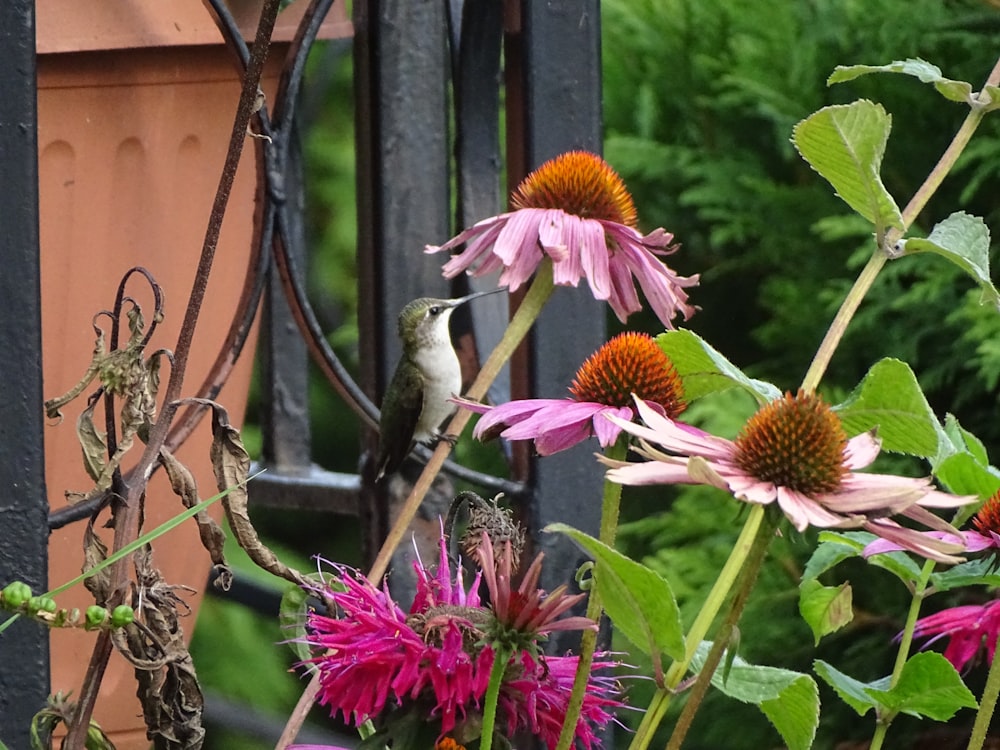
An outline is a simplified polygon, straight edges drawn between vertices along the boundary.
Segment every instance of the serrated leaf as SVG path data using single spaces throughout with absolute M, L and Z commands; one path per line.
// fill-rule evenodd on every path
M 299 660 L 305 662 L 312 656 L 308 644 L 305 642 L 309 595 L 307 591 L 298 586 L 291 586 L 286 588 L 281 600 L 279 610 L 279 624 L 287 637 L 286 642 Z
M 850 585 L 846 582 L 834 587 L 825 587 L 815 579 L 804 581 L 800 584 L 799 609 L 800 613 L 813 632 L 815 644 L 818 645 L 822 637 L 838 630 L 853 620 L 852 593 Z
M 939 441 L 937 421 L 911 369 L 906 363 L 893 359 L 883 359 L 873 366 L 846 400 L 833 408 L 840 418 L 849 435 L 854 435 L 877 427 L 883 450 L 925 457 L 936 455 Z
M 831 665 L 821 660 L 816 660 L 813 664 L 814 670 L 818 676 L 832 688 L 844 702 L 857 712 L 859 716 L 864 716 L 868 711 L 881 705 L 868 691 L 873 688 L 887 688 L 891 678 L 885 677 L 870 683 L 865 683 L 855 679 L 838 670 Z
M 687 330 L 674 330 L 657 336 L 657 343 L 672 361 L 684 384 L 685 399 L 690 402 L 709 394 L 738 386 L 749 392 L 760 403 L 766 403 L 781 396 L 782 392 L 773 384 L 750 378 L 695 333 Z
M 865 65 L 838 66 L 827 80 L 827 85 L 850 80 L 870 73 L 899 73 L 914 76 L 924 83 L 931 83 L 937 91 L 948 100 L 964 103 L 971 101 L 972 85 L 966 82 L 945 78 L 937 66 L 918 58 L 912 58 L 879 66 Z
M 975 585 L 1000 586 L 1000 574 L 997 570 L 996 562 L 992 557 L 978 559 L 959 564 L 947 569 L 931 574 L 930 582 L 936 591 L 946 591 L 952 589 Z
M 979 284 L 982 294 L 981 302 L 990 302 L 995 306 L 1000 307 L 1000 295 L 991 280 L 989 264 L 990 234 L 988 227 L 981 218 L 962 212 L 956 212 L 934 226 L 928 238 L 908 238 L 902 241 L 896 246 L 906 254 L 922 252 L 933 252 L 949 260 L 971 276 Z
M 668 582 L 653 570 L 625 556 L 590 536 L 565 524 L 549 524 L 544 531 L 562 533 L 570 537 L 594 557 L 597 563 L 594 573 L 594 579 L 605 610 L 620 632 L 645 653 L 657 656 L 664 654 L 676 659 L 682 658 L 685 650 L 682 622 L 674 594 Z
M 807 563 L 802 575 L 802 583 L 812 580 L 841 562 L 847 559 L 861 556 L 864 544 L 847 543 L 838 538 L 833 538 L 833 532 L 821 532 L 819 543 Z
M 920 568 L 914 560 L 907 554 L 901 551 L 875 555 L 867 559 L 868 564 L 887 570 L 908 585 L 917 580 L 920 575 Z M 844 553 L 836 562 L 851 556 L 860 556 L 865 546 L 876 539 L 876 535 L 865 532 L 842 532 L 822 531 L 819 536 L 820 546 L 827 545 L 842 545 L 845 549 Z
M 879 228 L 895 227 L 903 229 L 900 210 L 882 182 L 880 176 L 880 167 L 891 126 L 891 118 L 880 105 L 866 100 L 860 100 L 848 105 L 838 105 L 825 107 L 797 124 L 793 131 L 792 141 L 799 152 L 812 168 L 831 183 L 839 196 L 854 210 Z
M 751 665 L 737 655 L 732 661 L 732 666 L 724 678 L 718 669 L 711 678 L 712 685 L 726 695 L 742 702 L 757 705 L 775 727 L 790 750 L 807 750 L 812 744 L 819 721 L 819 697 L 817 685 L 810 676 L 788 670 L 765 666 Z M 696 672 L 701 669 L 712 646 L 711 642 L 701 642 L 691 662 L 692 670 Z
M 897 685 L 890 689 L 865 688 L 865 692 L 880 703 L 892 710 L 917 716 L 925 716 L 936 721 L 948 721 L 961 708 L 977 708 L 978 704 L 973 695 L 964 684 L 954 666 L 940 654 L 935 652 L 921 652 L 911 657 L 904 666 Z

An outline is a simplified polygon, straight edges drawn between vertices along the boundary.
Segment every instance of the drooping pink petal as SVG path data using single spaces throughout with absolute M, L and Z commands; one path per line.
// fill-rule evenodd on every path
M 844 464 L 846 468 L 853 470 L 865 468 L 873 462 L 881 450 L 881 440 L 877 437 L 875 429 L 861 433 L 848 440 L 844 453 L 845 457 Z
M 844 521 L 844 517 L 829 512 L 818 503 L 803 493 L 784 487 L 778 486 L 777 491 L 777 501 L 782 510 L 798 531 L 804 531 L 809 525 L 824 528 L 836 526 Z

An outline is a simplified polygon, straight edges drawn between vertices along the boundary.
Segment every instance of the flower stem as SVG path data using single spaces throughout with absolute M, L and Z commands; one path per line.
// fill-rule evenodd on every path
M 495 652 L 486 692 L 484 696 L 482 724 L 482 732 L 480 740 L 480 750 L 491 750 L 498 704 L 499 693 L 503 678 L 510 656 L 510 652 L 507 648 L 499 646 Z
M 982 750 L 1000 691 L 1000 659 L 994 658 L 991 663 L 987 679 L 968 745 L 966 750 Z
M 685 653 L 682 659 L 674 662 L 667 672 L 663 686 L 656 691 L 644 718 L 630 745 L 628 750 L 646 750 L 651 742 L 655 731 L 670 704 L 675 689 L 684 677 L 700 643 L 704 640 L 711 625 L 741 573 L 759 537 L 769 538 L 773 529 L 770 523 L 762 527 L 765 516 L 765 506 L 753 504 L 743 528 L 725 564 L 690 628 L 685 641 Z
M 727 648 L 761 570 L 767 550 L 774 535 L 775 523 L 769 522 L 761 525 L 755 535 L 740 572 L 739 583 L 727 614 L 715 636 L 713 644 L 675 727 L 667 746 L 667 750 L 679 750 L 711 682 L 712 677 Z
M 947 149 L 902 212 L 902 229 L 894 228 L 887 232 L 881 247 L 877 248 L 847 295 L 829 328 L 803 380 L 802 388 L 807 391 L 814 391 L 819 383 L 852 318 L 887 260 L 883 248 L 891 248 L 904 234 L 939 187 L 964 150 L 985 114 L 984 105 L 989 101 L 987 95 L 981 92 Z M 1000 85 L 1000 59 L 998 59 L 986 82 L 987 85 Z
M 554 288 L 552 263 L 547 257 L 540 266 L 529 289 L 507 327 L 502 338 L 485 363 L 465 396 L 472 400 L 481 400 L 505 363 L 508 361 L 531 327 Z M 369 582 L 377 583 L 385 574 L 392 556 L 402 540 L 423 499 L 439 472 L 452 447 L 448 440 L 439 443 L 407 498 L 385 540 L 368 575 Z M 447 426 L 445 434 L 459 436 L 471 417 L 472 412 L 460 408 Z
M 591 671 L 597 640 L 597 632 L 593 630 L 584 630 L 581 636 L 580 655 L 563 724 L 557 745 L 555 750 L 568 750 L 574 740 Z M 602 502 L 602 509 L 599 532 L 599 541 L 608 546 L 613 546 L 617 531 L 622 489 L 622 485 L 605 480 Z M 628 450 L 628 440 L 623 432 L 614 444 L 608 447 L 605 452 L 608 459 L 621 461 L 626 458 Z M 601 617 L 602 605 L 596 586 L 592 584 L 589 596 L 586 617 L 596 621 Z M 595 575 L 599 575 L 599 570 L 595 570 Z
M 931 575 L 935 566 L 934 560 L 925 560 L 920 576 L 916 582 L 905 625 L 900 639 L 900 643 L 890 680 L 890 689 L 897 685 L 908 658 L 915 628 L 919 613 Z M 876 728 L 868 750 L 880 750 L 884 742 L 889 727 L 895 717 L 896 713 L 877 716 Z

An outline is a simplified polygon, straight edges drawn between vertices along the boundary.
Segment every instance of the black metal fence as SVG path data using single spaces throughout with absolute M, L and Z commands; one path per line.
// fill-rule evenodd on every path
M 306 405 L 306 359 L 310 352 L 339 388 L 371 417 L 369 399 L 377 403 L 400 349 L 395 334 L 395 314 L 413 297 L 456 293 L 440 275 L 438 259 L 424 259 L 422 245 L 442 242 L 460 228 L 504 209 L 507 188 L 544 160 L 572 148 L 601 149 L 600 21 L 598 0 L 452 0 L 432 3 L 407 0 L 354 0 L 354 25 L 360 346 L 362 383 L 350 383 L 324 340 L 303 292 L 306 250 L 300 212 L 301 171 L 294 122 L 298 91 L 314 28 L 304 28 L 301 61 L 289 63 L 278 101 L 270 102 L 265 131 L 272 137 L 259 187 L 263 205 L 257 287 L 268 290 L 260 349 L 264 383 L 262 463 L 270 469 L 251 487 L 251 502 L 362 515 L 366 551 L 372 553 L 386 527 L 392 499 L 360 476 L 327 471 L 312 464 Z M 0 583 L 16 578 L 45 589 L 48 504 L 43 475 L 33 0 L 0 2 L 0 68 L 4 80 L 0 106 L 0 221 L 5 237 L 0 283 L 0 381 L 7 391 L 0 405 Z M 529 523 L 535 547 L 547 553 L 546 588 L 565 580 L 580 563 L 579 553 L 566 542 L 537 534 L 546 523 L 564 519 L 593 532 L 599 517 L 598 468 L 583 446 L 539 462 L 525 454 L 513 461 L 512 478 L 523 490 L 516 499 Z M 560 396 L 579 365 L 605 338 L 604 309 L 582 290 L 559 289 L 534 328 L 526 356 L 519 358 L 498 394 Z M 0 713 L 5 727 L 26 727 L 48 694 L 47 631 L 29 622 L 20 622 L 0 637 Z M 478 348 L 487 353 L 506 325 L 507 306 L 498 300 L 470 311 Z M 315 1 L 306 17 L 316 23 L 331 3 Z M 374 431 L 368 430 L 361 452 L 374 445 Z M 232 32 L 229 44 L 239 47 L 242 38 Z M 287 334 L 297 324 L 305 338 Z

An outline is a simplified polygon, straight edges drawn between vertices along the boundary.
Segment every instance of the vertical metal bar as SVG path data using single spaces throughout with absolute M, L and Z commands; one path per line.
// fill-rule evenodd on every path
M 450 226 L 448 116 L 448 72 L 446 8 L 443 3 L 402 0 L 358 0 L 354 5 L 355 39 L 356 131 L 358 153 L 359 271 L 359 318 L 362 377 L 370 396 L 378 403 L 401 350 L 396 333 L 396 315 L 407 302 L 420 296 L 448 296 L 448 285 L 440 273 L 440 259 L 423 255 L 423 244 L 447 240 Z M 370 556 L 387 531 L 388 507 L 368 480 L 366 495 L 362 497 L 362 521 L 371 531 L 366 540 Z M 396 559 L 392 569 L 406 571 L 409 565 Z M 366 448 L 374 450 L 374 435 L 369 434 Z
M 503 6 L 496 0 L 453 0 L 451 6 L 453 83 L 455 120 L 455 151 L 457 231 L 502 211 L 504 204 L 501 194 L 502 163 L 500 149 L 500 76 Z M 500 340 L 509 319 L 507 297 L 498 295 L 458 309 L 453 318 L 452 330 L 457 336 L 474 331 L 476 351 L 480 362 L 484 362 Z M 509 368 L 505 366 L 487 393 L 492 402 L 501 403 L 510 400 Z M 494 288 L 497 282 L 495 277 L 470 280 L 471 290 L 479 291 Z
M 519 82 L 520 122 L 512 124 L 512 132 L 521 132 L 522 163 L 513 162 L 511 170 L 529 171 L 548 159 L 571 149 L 601 150 L 601 92 L 599 0 L 521 0 L 517 46 Z M 531 471 L 535 493 L 530 515 L 535 545 L 547 554 L 542 586 L 550 590 L 566 580 L 584 559 L 577 549 L 564 538 L 539 533 L 549 522 L 564 521 L 595 535 L 600 521 L 602 470 L 592 457 L 593 445 L 584 444 L 570 450 L 532 462 Z M 537 397 L 562 397 L 583 360 L 604 342 L 606 335 L 606 308 L 591 297 L 585 283 L 577 289 L 557 288 L 533 330 L 530 361 L 531 395 Z
M 284 474 L 307 473 L 311 467 L 311 441 L 308 398 L 308 352 L 284 295 L 281 282 L 272 266 L 263 310 L 261 333 L 261 382 L 265 397 L 261 400 L 262 460 Z M 289 150 L 285 156 L 288 166 L 285 176 L 286 200 L 293 204 L 285 214 L 289 223 L 287 253 L 295 259 L 300 275 L 306 266 L 305 234 L 301 219 L 304 214 L 302 183 L 301 151 L 297 138 L 298 134 L 293 132 L 281 145 Z
M 5 174 L 0 183 L 0 225 L 4 226 L 5 237 L 0 274 L 0 379 L 6 393 L 0 401 L 0 499 L 0 585 L 21 579 L 39 593 L 47 588 L 48 507 L 44 479 L 41 355 L 40 271 L 38 220 L 37 122 L 34 0 L 7 0 L 0 4 L 0 70 L 3 82 L 0 100 L 0 160 Z M 49 690 L 48 629 L 22 618 L 2 635 L 3 667 L 0 671 L 0 739 L 12 747 L 27 747 L 31 717 L 44 706 Z

